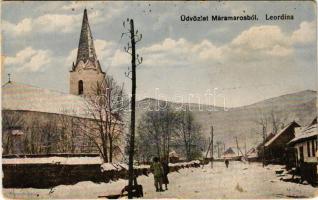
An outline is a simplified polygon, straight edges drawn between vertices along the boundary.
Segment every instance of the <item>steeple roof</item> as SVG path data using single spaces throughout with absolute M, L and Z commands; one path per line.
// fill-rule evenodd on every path
M 81 31 L 78 49 L 76 64 L 77 63 L 81 60 L 85 63 L 88 59 L 92 61 L 93 62 L 97 60 L 93 39 L 89 23 L 88 20 L 87 11 L 85 8 L 84 12 Z

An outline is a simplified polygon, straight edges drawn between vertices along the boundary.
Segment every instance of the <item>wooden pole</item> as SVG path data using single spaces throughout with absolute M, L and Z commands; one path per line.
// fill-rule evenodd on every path
M 128 194 L 128 198 L 131 199 L 133 198 L 132 187 L 133 187 L 134 175 L 133 163 L 134 157 L 134 150 L 135 130 L 135 109 L 136 89 L 136 64 L 135 45 L 135 41 L 134 24 L 133 19 L 130 19 L 130 33 L 131 39 L 132 57 L 131 61 L 132 69 L 132 87 L 131 108 L 131 117 L 130 132 L 131 132 L 130 136 L 129 157 L 129 172 L 128 170 L 129 177 L 128 188 L 129 186 Z
M 266 139 L 265 126 L 263 126 L 263 131 L 262 129 L 263 135 L 263 148 L 262 163 L 263 167 L 265 167 L 265 143 Z
M 237 153 L 239 157 L 239 147 L 238 143 L 237 136 L 235 137 L 237 148 Z
M 214 148 L 213 141 L 213 135 L 214 137 L 213 132 L 213 126 L 211 126 L 211 168 L 213 168 L 213 148 L 214 150 L 213 146 Z

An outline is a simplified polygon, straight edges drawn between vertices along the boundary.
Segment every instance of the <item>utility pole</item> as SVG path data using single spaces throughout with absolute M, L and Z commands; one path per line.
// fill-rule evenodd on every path
M 263 167 L 265 167 L 265 146 L 266 136 L 265 129 L 266 131 L 265 126 L 263 126 L 263 131 L 262 129 L 263 135 L 263 148 L 262 163 Z
M 246 136 L 245 138 L 244 148 L 245 152 L 244 151 L 245 155 L 246 157 L 247 155 L 246 156 L 247 152 L 246 140 Z
M 134 150 L 135 130 L 135 107 L 136 87 L 136 67 L 135 48 L 135 42 L 134 23 L 132 19 L 130 21 L 130 31 L 131 39 L 132 57 L 131 61 L 132 71 L 132 87 L 131 106 L 131 121 L 130 132 L 131 130 L 130 139 L 129 158 L 129 180 L 128 187 L 129 185 L 128 197 L 129 199 L 133 198 L 132 189 L 134 177 L 133 161 L 134 159 Z
M 220 144 L 218 141 L 217 146 L 217 153 L 219 159 L 220 157 L 220 146 L 219 148 Z
M 239 157 L 239 147 L 238 143 L 237 136 L 235 137 L 237 148 L 237 153 Z
M 213 126 L 211 126 L 211 168 L 213 168 L 213 151 L 214 147 L 213 142 L 213 135 L 214 137 L 213 132 Z
M 211 145 L 211 141 L 210 136 L 208 139 L 209 143 L 208 148 L 206 152 L 206 154 L 203 162 L 205 163 L 205 161 L 207 158 L 208 154 L 210 151 Z M 203 168 L 205 164 L 203 164 L 202 167 Z
M 140 41 L 142 37 L 142 35 L 136 35 L 138 34 L 138 30 L 135 32 L 133 19 L 127 19 L 127 23 L 128 21 L 130 26 L 128 33 L 123 33 L 122 36 L 125 34 L 129 34 L 130 38 L 130 46 L 128 42 L 128 45 L 126 49 L 125 47 L 125 51 L 131 55 L 131 71 L 130 71 L 126 74 L 125 75 L 132 80 L 131 97 L 131 117 L 130 130 L 129 151 L 128 176 L 129 179 L 128 184 L 128 198 L 131 199 L 133 198 L 133 188 L 134 180 L 137 185 L 137 181 L 134 173 L 133 164 L 134 159 L 135 139 L 135 113 L 136 91 L 136 67 L 140 64 L 142 63 L 142 57 L 139 61 L 139 55 L 136 56 L 136 43 Z M 125 27 L 125 22 L 123 24 Z M 136 65 L 136 61 L 138 62 Z M 131 78 L 130 76 L 131 73 Z
M 238 157 L 241 152 L 242 156 L 244 156 L 243 153 L 240 148 L 238 142 L 237 136 L 235 136 L 237 148 Z

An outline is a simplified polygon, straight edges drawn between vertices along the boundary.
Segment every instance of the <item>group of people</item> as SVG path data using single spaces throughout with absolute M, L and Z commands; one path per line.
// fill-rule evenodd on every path
M 162 187 L 163 183 L 165 186 L 165 190 L 168 190 L 168 186 L 169 182 L 168 176 L 169 170 L 168 159 L 162 159 L 160 163 L 160 159 L 158 157 L 154 157 L 153 159 L 153 163 L 151 165 L 150 169 L 154 176 L 154 183 L 156 191 L 156 192 L 160 192 L 164 191 Z M 229 160 L 227 159 L 225 159 L 225 164 L 228 169 L 229 164 Z
M 162 187 L 163 183 L 165 186 L 165 190 L 168 190 L 168 186 L 169 182 L 168 177 L 169 170 L 168 159 L 162 159 L 161 163 L 160 160 L 158 157 L 154 157 L 153 159 L 153 163 L 151 165 L 150 169 L 154 176 L 154 183 L 156 190 L 156 192 L 160 192 L 164 191 Z

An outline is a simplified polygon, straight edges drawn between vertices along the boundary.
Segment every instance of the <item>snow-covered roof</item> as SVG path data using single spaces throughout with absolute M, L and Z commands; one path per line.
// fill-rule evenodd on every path
M 296 127 L 300 127 L 300 125 L 294 121 L 290 123 L 278 133 L 268 141 L 265 143 L 265 146 L 269 146 L 271 144 L 281 135 L 290 127 L 292 126 Z
M 89 117 L 87 112 L 85 112 L 86 108 L 86 104 L 83 98 L 79 96 L 69 94 L 51 90 L 42 88 L 35 87 L 30 85 L 13 82 L 9 82 L 2 86 L 2 110 L 17 110 L 32 111 L 50 113 L 70 115 L 72 116 L 88 118 Z
M 258 153 L 257 149 L 253 147 L 253 148 L 250 149 L 246 154 L 248 158 L 253 158 L 258 157 Z
M 239 149 L 232 147 L 230 147 L 223 153 L 222 157 L 225 158 L 231 158 L 235 157 L 240 156 L 242 155 L 239 150 Z
M 317 128 L 317 124 L 313 124 L 306 127 L 303 127 L 298 129 L 298 132 L 295 138 L 290 141 L 289 144 L 291 144 L 295 143 L 300 142 L 307 139 L 308 138 L 315 136 L 318 136 Z
M 169 153 L 169 157 L 179 157 L 179 156 L 176 151 L 172 150 L 174 151 L 172 151 Z
M 223 153 L 226 154 L 235 154 L 234 150 L 230 147 Z

